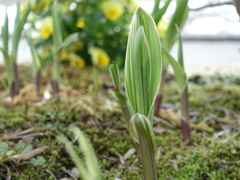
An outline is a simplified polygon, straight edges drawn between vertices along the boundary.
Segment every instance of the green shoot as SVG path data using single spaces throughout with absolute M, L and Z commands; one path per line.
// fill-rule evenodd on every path
M 73 33 L 63 40 L 63 37 L 61 27 L 61 15 L 60 13 L 58 4 L 56 0 L 55 0 L 52 5 L 51 9 L 53 20 L 53 28 L 54 32 L 52 36 L 54 50 L 53 51 L 53 70 L 52 85 L 54 93 L 54 95 L 57 95 L 57 100 L 60 100 L 58 93 L 59 93 L 59 85 L 61 80 L 60 69 L 60 63 L 61 65 L 60 58 L 60 54 L 62 49 L 68 46 L 72 43 L 78 40 L 78 33 Z
M 93 79 L 94 89 L 94 94 L 97 96 L 99 89 L 99 71 L 97 67 L 95 65 L 92 70 Z
M 88 179 L 95 180 L 99 180 L 103 179 L 101 177 L 97 159 L 92 146 L 91 147 L 91 143 L 85 134 L 76 127 L 72 126 L 71 128 L 70 126 L 70 131 L 76 136 L 78 140 L 79 148 L 83 154 L 84 158 L 81 158 L 78 154 L 73 145 L 64 135 L 61 135 L 57 136 L 58 140 L 62 142 L 64 144 L 67 151 L 78 169 L 80 173 L 80 177 L 84 180 L 90 180 Z
M 4 25 L 3 25 L 1 30 L 2 30 L 3 46 L 0 50 L 1 50 L 3 54 L 4 60 L 5 69 L 7 74 L 7 78 L 8 86 L 12 83 L 13 79 L 13 75 L 11 69 L 11 65 L 9 53 L 9 36 L 8 21 L 7 8 L 6 11 Z
M 58 5 L 56 0 L 53 3 L 51 8 L 53 20 L 53 26 L 54 32 L 52 36 L 53 40 L 54 50 L 55 53 L 53 55 L 53 84 L 57 84 L 55 85 L 58 86 L 60 82 L 60 52 L 59 50 L 63 41 L 61 29 L 61 22 L 59 18 L 60 16 L 58 9 Z M 59 88 L 53 88 L 56 92 L 54 93 L 58 93 L 56 90 Z
M 130 131 L 138 146 L 138 152 L 141 158 L 143 169 L 143 174 L 144 180 L 157 180 L 157 176 L 155 160 L 155 148 L 156 150 L 155 140 L 152 129 L 153 118 L 153 104 L 160 85 L 162 63 L 161 48 L 155 23 L 152 17 L 140 8 L 134 14 L 128 40 L 125 64 L 125 85 L 127 96 L 133 111 L 136 114 L 131 118 L 130 127 Z
M 159 3 L 158 1 L 160 0 L 155 0 L 155 3 L 154 8 L 152 14 L 154 20 L 156 24 L 159 22 L 162 17 L 166 12 L 172 0 L 167 0 L 162 8 L 158 9 L 159 7 Z
M 124 116 L 124 117 L 129 129 L 129 124 L 131 116 L 131 112 L 129 108 L 125 94 L 122 89 L 120 80 L 119 69 L 117 64 L 116 63 L 112 63 L 111 65 L 110 63 L 109 69 L 111 77 L 114 83 L 114 95 L 117 99 L 119 103 Z
M 127 50 L 125 64 L 125 84 L 127 96 L 134 113 L 140 113 L 148 117 L 152 124 L 152 117 L 153 103 L 159 88 L 159 83 L 161 78 L 162 60 L 161 53 L 160 42 L 157 31 L 156 26 L 152 17 L 140 8 L 139 8 L 133 17 L 132 23 L 132 27 L 131 27 L 127 46 Z
M 182 112 L 181 127 L 184 141 L 190 141 L 191 139 L 191 132 L 189 122 L 189 99 L 188 90 L 187 81 L 186 84 L 184 88 L 181 92 L 181 114 Z M 182 39 L 179 28 L 176 25 L 176 27 L 178 34 L 178 61 L 184 71 L 184 61 L 183 52 Z
M 136 113 L 138 114 L 133 115 L 131 119 L 130 126 L 131 133 L 135 140 L 138 142 L 139 146 L 139 150 L 142 162 L 144 180 L 157 180 L 157 173 L 155 161 L 156 147 L 155 138 L 154 133 L 152 129 L 152 126 L 148 118 L 146 116 Z
M 188 16 L 188 10 L 189 12 L 188 5 L 188 0 L 177 0 L 176 4 L 176 8 L 174 13 L 171 19 L 167 30 L 164 37 L 163 38 L 163 43 L 167 50 L 171 50 L 172 47 L 174 43 L 175 39 L 177 35 L 177 31 L 175 27 L 176 24 L 180 29 L 182 29 L 185 23 Z
M 8 86 L 10 89 L 10 93 L 12 98 L 16 95 L 18 94 L 19 90 L 18 74 L 17 65 L 17 56 L 19 43 L 24 25 L 31 10 L 28 7 L 25 11 L 22 17 L 20 17 L 19 10 L 19 3 L 18 5 L 17 12 L 15 20 L 15 25 L 13 33 L 12 42 L 12 47 L 11 54 L 9 54 L 9 41 L 8 43 L 9 38 L 8 19 L 7 10 L 6 12 L 4 24 L 2 28 L 3 42 L 3 48 L 0 48 L 3 54 L 4 58 L 4 62 L 8 80 Z
M 41 70 L 42 66 L 41 59 L 34 44 L 33 39 L 29 36 L 31 35 L 25 34 L 27 40 L 30 47 L 31 52 L 32 56 L 33 72 L 34 79 L 36 91 L 38 97 L 40 97 L 40 82 Z
M 174 43 L 177 33 L 175 26 L 176 24 L 181 29 L 182 29 L 187 19 L 188 13 L 188 0 L 177 0 L 176 3 L 176 8 L 174 13 L 172 16 L 166 32 L 164 36 L 162 38 L 162 43 L 165 48 L 165 50 L 170 52 Z M 163 60 L 163 66 L 162 77 L 160 87 L 160 92 L 157 96 L 157 100 L 154 104 L 154 115 L 157 116 L 159 115 L 159 110 L 161 102 L 163 95 L 164 86 L 165 82 L 165 78 L 166 70 L 169 64 L 168 59 L 167 61 L 164 57 Z M 161 9 L 160 7 L 159 9 L 159 0 L 156 0 L 155 3 L 152 13 L 153 17 L 154 17 L 155 23 L 158 23 L 166 12 L 171 2 L 171 0 L 167 0 Z M 167 58 L 171 60 L 173 58 Z M 175 74 L 177 78 L 179 76 Z M 177 67 L 173 67 L 173 69 L 175 68 Z M 175 64 L 174 61 L 173 64 Z
M 109 71 L 112 79 L 114 83 L 115 88 L 119 90 L 120 91 L 122 90 L 120 78 L 118 65 L 115 63 L 113 63 L 109 65 Z

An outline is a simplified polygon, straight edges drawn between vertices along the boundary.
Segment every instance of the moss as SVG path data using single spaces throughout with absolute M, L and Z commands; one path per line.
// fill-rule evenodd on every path
M 11 152 L 12 155 L 22 153 L 18 146 L 21 142 L 32 146 L 32 150 L 42 146 L 48 146 L 50 147 L 39 155 L 47 161 L 40 165 L 34 165 L 30 159 L 22 160 L 18 162 L 10 160 L 10 155 L 0 155 L 0 177 L 11 175 L 12 179 L 54 179 L 54 176 L 58 179 L 70 176 L 65 170 L 71 170 L 74 166 L 73 162 L 66 152 L 63 145 L 56 140 L 56 135 L 61 133 L 73 140 L 72 134 L 68 130 L 69 124 L 74 124 L 81 128 L 88 136 L 92 143 L 98 158 L 103 179 L 113 180 L 118 177 L 124 180 L 139 180 L 142 176 L 141 167 L 135 152 L 122 164 L 120 159 L 126 154 L 129 149 L 133 148 L 132 141 L 122 117 L 120 109 L 116 101 L 112 95 L 112 89 L 108 89 L 107 85 L 111 84 L 109 76 L 104 72 L 101 75 L 100 79 L 104 80 L 105 86 L 101 88 L 98 97 L 92 96 L 91 85 L 91 78 L 89 75 L 89 70 L 82 70 L 78 74 L 76 69 L 67 69 L 66 73 L 69 80 L 64 80 L 63 90 L 61 93 L 61 103 L 56 104 L 54 100 L 46 101 L 41 101 L 34 99 L 27 101 L 20 98 L 18 103 L 14 106 L 5 102 L 1 102 L 0 111 L 0 132 L 3 132 L 0 143 L 7 143 L 7 152 Z M 206 78 L 197 83 L 193 81 L 189 84 L 191 115 L 191 122 L 196 124 L 199 122 L 205 122 L 213 131 L 206 131 L 203 129 L 197 129 L 192 131 L 192 142 L 187 143 L 182 141 L 180 129 L 171 121 L 170 122 L 174 127 L 169 127 L 163 124 L 155 122 L 154 127 L 162 128 L 163 132 L 156 132 L 156 140 L 159 151 L 157 162 L 157 166 L 159 179 L 173 179 L 177 180 L 188 179 L 210 180 L 215 179 L 240 179 L 240 163 L 236 160 L 240 159 L 240 134 L 235 123 L 239 120 L 237 116 L 239 111 L 240 104 L 239 100 L 240 96 L 239 86 L 233 83 L 237 82 L 236 79 L 230 79 L 227 85 L 218 79 Z M 179 96 L 176 84 L 173 80 L 166 84 L 163 102 L 179 107 Z M 14 133 L 35 127 L 34 130 L 26 134 L 41 133 L 41 134 L 32 138 L 27 138 L 7 139 L 6 134 Z M 48 80 L 49 74 L 43 71 L 44 86 Z M 6 93 L 1 89 L 0 96 L 4 98 Z M 32 80 L 22 77 L 26 84 Z M 30 76 L 28 69 L 26 73 Z

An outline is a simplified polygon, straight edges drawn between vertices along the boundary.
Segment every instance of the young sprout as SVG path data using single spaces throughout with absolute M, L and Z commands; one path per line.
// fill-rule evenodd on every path
M 58 140 L 62 142 L 65 146 L 66 149 L 76 166 L 79 171 L 80 175 L 80 177 L 84 180 L 100 180 L 102 179 L 100 173 L 99 167 L 96 155 L 95 155 L 93 147 L 92 148 L 91 143 L 85 134 L 75 126 L 71 126 L 73 127 L 70 127 L 70 131 L 76 136 L 78 140 L 79 148 L 84 157 L 85 158 L 80 157 L 72 143 L 63 135 L 61 135 L 57 136 Z
M 63 40 L 61 26 L 61 22 L 59 8 L 56 0 L 55 0 L 52 5 L 51 9 L 53 20 L 53 30 L 54 32 L 52 36 L 53 40 L 53 45 L 54 49 L 53 56 L 53 75 L 51 83 L 53 88 L 54 93 L 57 97 L 58 102 L 60 99 L 59 94 L 58 96 L 59 90 L 59 85 L 61 80 L 60 71 L 60 62 L 61 50 L 66 47 L 70 45 L 72 43 L 78 40 L 79 33 L 73 33 Z
M 142 164 L 144 180 L 157 180 L 157 174 L 155 160 L 155 152 L 156 146 L 152 128 L 153 114 L 153 104 L 160 85 L 162 63 L 161 48 L 155 23 L 152 17 L 143 10 L 140 7 L 135 13 L 132 20 L 132 23 L 128 40 L 125 64 L 125 86 L 128 99 L 133 111 L 136 114 L 131 118 L 130 127 L 130 131 L 138 146 Z
M 182 115 L 181 124 L 181 128 L 183 136 L 183 139 L 186 141 L 190 141 L 191 139 L 191 132 L 189 122 L 189 103 L 188 86 L 186 81 L 186 84 L 182 92 L 181 93 L 181 111 Z M 176 28 L 178 32 L 178 61 L 181 66 L 183 69 L 184 71 L 184 61 L 183 52 L 182 39 L 179 28 L 178 28 L 176 24 Z
M 40 82 L 41 74 L 42 64 L 41 59 L 34 44 L 32 37 L 28 34 L 30 33 L 26 33 L 25 35 L 27 39 L 28 43 L 29 44 L 32 56 L 33 71 L 34 81 L 36 92 L 37 96 L 40 97 Z
M 180 29 L 182 29 L 186 21 L 188 14 L 188 0 L 177 0 L 176 3 L 176 7 L 168 25 L 168 27 L 163 37 L 162 38 L 162 44 L 166 50 L 170 52 L 173 46 L 175 39 L 177 35 L 177 31 L 175 27 L 176 24 Z M 169 64 L 168 60 L 167 60 L 163 58 L 163 67 L 161 83 L 160 88 L 160 92 L 157 97 L 157 101 L 155 103 L 154 115 L 157 116 L 159 115 L 159 110 L 162 98 L 164 87 L 166 70 Z M 161 20 L 161 19 L 167 10 L 170 4 L 171 0 L 167 0 L 163 6 L 161 7 L 159 6 L 160 2 L 160 0 L 155 0 L 154 8 L 153 9 L 152 14 L 156 24 L 157 23 Z
M 51 8 L 53 20 L 53 30 L 54 32 L 52 36 L 53 40 L 54 53 L 53 56 L 53 75 L 51 83 L 53 88 L 54 94 L 55 95 L 57 96 L 57 100 L 61 100 L 59 98 L 58 92 L 59 94 L 59 84 L 61 79 L 60 72 L 60 54 L 59 50 L 63 40 L 62 34 L 60 22 L 61 23 L 59 16 L 60 18 L 60 14 L 59 14 L 57 1 L 55 0 L 53 3 Z
M 7 12 L 5 18 L 5 22 L 2 28 L 3 38 L 3 48 L 0 48 L 2 52 L 4 57 L 4 61 L 8 78 L 8 86 L 10 89 L 10 94 L 12 98 L 18 94 L 19 92 L 19 79 L 18 75 L 17 58 L 19 43 L 21 36 L 23 28 L 27 20 L 27 18 L 30 12 L 31 11 L 29 7 L 25 10 L 22 16 L 20 16 L 19 5 L 18 3 L 14 29 L 12 37 L 12 49 L 10 54 L 9 51 L 9 47 L 8 40 L 9 36 L 8 25 L 8 21 Z
M 120 78 L 118 65 L 115 63 L 113 63 L 109 65 L 109 69 L 111 77 L 114 83 L 114 95 L 117 99 L 121 108 L 123 115 L 128 126 L 129 129 L 129 124 L 132 112 L 131 114 L 131 112 L 128 105 L 127 101 L 126 96 L 123 90 L 122 90 Z

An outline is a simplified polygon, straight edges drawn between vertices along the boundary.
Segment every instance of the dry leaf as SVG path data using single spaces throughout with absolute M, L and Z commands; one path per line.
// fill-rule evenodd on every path
M 27 160 L 42 153 L 43 151 L 49 148 L 49 146 L 43 146 L 41 147 L 40 147 L 29 152 L 21 154 L 15 155 L 9 158 L 16 160 Z

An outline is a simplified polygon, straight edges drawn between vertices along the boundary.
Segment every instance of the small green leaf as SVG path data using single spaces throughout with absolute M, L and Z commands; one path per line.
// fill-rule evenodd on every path
M 8 151 L 8 144 L 6 143 L 0 143 L 0 155 L 6 155 Z
M 21 154 L 29 152 L 33 149 L 33 146 L 30 144 L 21 143 L 17 144 L 17 147 L 20 149 L 21 153 Z
M 187 77 L 185 72 L 181 65 L 174 59 L 164 47 L 162 47 L 163 57 L 164 58 L 169 62 L 172 67 L 173 68 L 175 77 L 178 84 L 180 93 L 182 93 L 184 90 L 186 86 L 187 82 Z
M 30 161 L 36 166 L 42 166 L 46 161 L 42 156 L 38 156 L 35 158 L 31 158 Z
M 74 34 L 70 34 L 70 35 L 65 38 L 67 39 L 63 39 L 65 40 L 61 43 L 60 47 L 53 53 L 60 53 L 58 52 L 62 50 L 62 49 L 67 47 L 73 43 L 79 40 L 79 33 L 72 33 Z
M 115 63 L 113 63 L 109 65 L 109 70 L 113 83 L 114 81 L 114 86 L 119 90 L 123 89 L 121 87 L 121 83 L 120 78 L 118 65 Z

